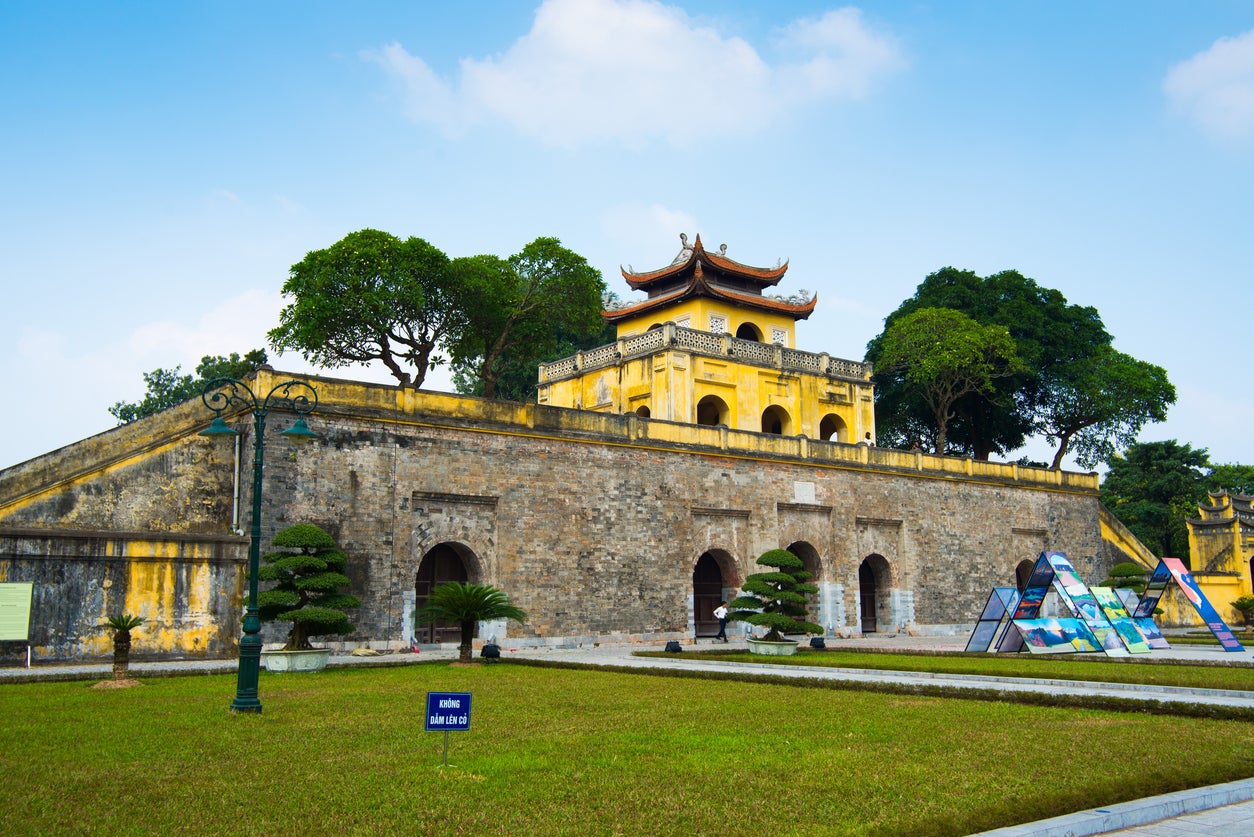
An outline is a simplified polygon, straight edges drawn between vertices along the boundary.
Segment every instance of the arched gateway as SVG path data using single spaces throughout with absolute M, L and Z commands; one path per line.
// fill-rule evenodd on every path
M 453 542 L 445 542 L 435 546 L 424 554 L 415 578 L 415 610 L 424 606 L 432 590 L 439 584 L 452 581 L 465 582 L 473 580 L 470 570 L 476 563 L 473 552 L 463 545 Z M 454 623 L 437 622 L 414 624 L 414 641 L 423 644 L 430 644 L 460 641 L 460 627 Z
M 718 621 L 713 612 L 728 594 L 726 589 L 734 587 L 737 583 L 732 560 L 729 554 L 721 550 L 711 550 L 703 553 L 698 559 L 693 569 L 693 614 L 694 632 L 696 637 L 712 637 L 718 634 Z

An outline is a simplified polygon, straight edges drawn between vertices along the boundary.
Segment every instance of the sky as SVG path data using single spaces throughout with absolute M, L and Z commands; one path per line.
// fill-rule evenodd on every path
M 949 265 L 985 275 L 1013 268 L 1078 304 L 1096 306 L 1118 350 L 1166 368 L 1179 396 L 1166 422 L 1145 427 L 1141 440 L 1175 439 L 1209 451 L 1212 462 L 1254 464 L 1254 391 L 1246 377 L 1254 283 L 1254 2 L 921 2 L 867 3 L 604 0 L 433 2 L 58 2 L 0 2 L 0 350 L 0 469 L 111 428 L 110 405 L 143 398 L 145 371 L 177 366 L 190 373 L 201 357 L 262 348 L 285 302 L 280 291 L 292 264 L 358 229 L 424 238 L 451 256 L 516 253 L 537 236 L 555 236 L 603 272 L 609 288 L 631 299 L 619 267 L 650 270 L 671 262 L 684 232 L 750 266 L 790 265 L 778 292 L 816 291 L 819 307 L 798 329 L 798 348 L 859 360 L 887 317 L 930 272 Z M 322 374 L 388 383 L 385 370 L 349 367 Z M 277 370 L 313 371 L 300 356 L 270 354 Z M 447 372 L 436 370 L 425 386 L 452 391 Z M 1050 450 L 1041 442 L 1024 452 L 1043 460 Z

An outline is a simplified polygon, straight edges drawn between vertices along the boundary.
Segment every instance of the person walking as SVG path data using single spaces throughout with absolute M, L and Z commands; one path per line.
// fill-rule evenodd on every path
M 728 613 L 727 605 L 726 601 L 722 601 L 718 607 L 714 609 L 713 614 L 719 621 L 719 631 L 716 637 L 726 643 L 728 639 L 726 635 L 726 628 Z

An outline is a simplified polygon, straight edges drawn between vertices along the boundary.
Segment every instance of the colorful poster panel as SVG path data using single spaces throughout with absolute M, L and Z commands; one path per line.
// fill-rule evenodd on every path
M 1037 618 L 1045 598 L 1054 579 L 1054 571 L 1045 552 L 1040 553 L 1014 611 L 1013 619 L 1033 619 Z M 1000 653 L 1016 653 L 1023 650 L 1024 645 L 1020 632 L 1007 628 L 997 646 L 996 650 Z
M 1096 639 L 1101 649 L 1107 656 L 1116 657 L 1127 656 L 1129 652 L 1118 632 L 1111 624 L 1087 586 L 1082 580 L 1063 552 L 1047 553 L 1047 559 L 1055 572 L 1054 587 L 1069 610 L 1086 624 Z
M 1155 610 L 1168 585 L 1174 581 L 1171 571 L 1161 560 L 1148 579 L 1146 589 L 1142 595 L 1139 603 L 1132 612 L 1132 617 L 1136 619 L 1152 617 Z
M 1100 587 L 1091 587 L 1090 592 L 1101 608 L 1104 615 L 1130 653 L 1150 653 L 1150 646 L 1112 588 Z
M 1178 586 L 1225 650 L 1231 652 L 1241 652 L 1245 650 L 1231 630 L 1203 594 L 1187 567 L 1178 558 L 1163 557 L 1159 565 L 1166 565 Z
M 1169 648 L 1170 645 L 1151 616 L 1140 617 L 1133 615 L 1132 619 L 1149 646 L 1153 649 Z M 1125 588 L 1114 588 L 1129 614 L 1134 614 L 1138 612 L 1141 600 L 1135 591 Z
M 1097 639 L 1082 620 L 1074 618 L 1042 618 L 1040 619 L 1017 619 L 1011 622 L 1030 652 L 1043 654 L 1085 652 L 1092 652 L 1100 650 Z
M 987 652 L 1005 618 L 1018 606 L 1018 591 L 1011 587 L 995 587 L 991 593 L 965 649 L 968 652 Z

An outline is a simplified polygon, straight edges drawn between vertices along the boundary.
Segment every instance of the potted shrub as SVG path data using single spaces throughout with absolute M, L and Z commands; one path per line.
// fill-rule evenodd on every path
M 1244 625 L 1247 630 L 1254 626 L 1254 596 L 1243 596 L 1230 603 L 1232 607 L 1240 613 L 1242 617 Z
M 1131 589 L 1139 595 L 1143 594 L 1147 585 L 1147 569 L 1134 562 L 1123 562 L 1115 565 L 1110 571 L 1109 576 L 1099 586 L 1113 588 Z
M 822 634 L 822 627 L 806 619 L 807 596 L 817 592 L 817 587 L 807 582 L 811 575 L 804 570 L 802 560 L 786 549 L 774 549 L 766 552 L 756 560 L 756 564 L 775 569 L 749 575 L 741 588 L 741 595 L 731 602 L 732 612 L 728 618 L 768 629 L 768 633 L 762 638 L 749 640 L 750 652 L 758 654 L 789 655 L 796 652 L 797 642 L 785 640 L 784 633 Z
M 472 660 L 472 642 L 478 622 L 499 619 L 512 619 L 521 623 L 526 620 L 526 613 L 511 603 L 507 594 L 489 585 L 455 582 L 446 582 L 436 586 L 431 592 L 423 607 L 414 612 L 415 621 L 422 623 L 437 622 L 457 622 L 460 628 L 459 662 L 469 664 Z
M 311 637 L 352 633 L 353 627 L 344 611 L 358 607 L 360 603 L 356 597 L 339 591 L 351 583 L 344 571 L 348 558 L 327 532 L 312 524 L 297 524 L 279 531 L 270 544 L 278 549 L 261 557 L 265 565 L 259 568 L 259 580 L 273 582 L 274 586 L 258 594 L 259 617 L 264 621 L 284 621 L 292 624 L 282 650 L 263 652 L 263 659 L 269 671 L 318 670 L 325 666 L 330 654 L 329 649 L 315 649 L 310 642 Z

